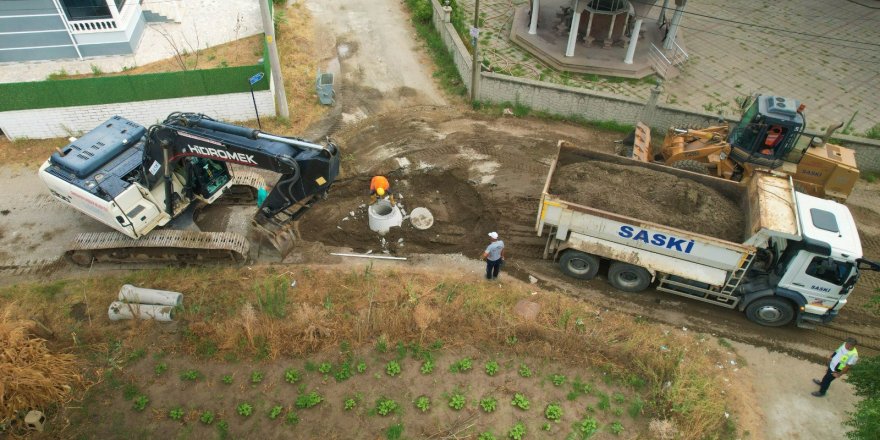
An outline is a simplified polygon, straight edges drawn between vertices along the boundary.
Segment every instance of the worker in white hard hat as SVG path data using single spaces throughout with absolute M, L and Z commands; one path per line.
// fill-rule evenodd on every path
M 492 280 L 497 278 L 499 274 L 501 265 L 505 258 L 504 253 L 504 242 L 499 239 L 498 233 L 493 231 L 487 234 L 490 238 L 491 242 L 487 247 L 482 255 L 482 259 L 486 261 L 486 280 Z
M 390 184 L 387 178 L 378 174 L 371 179 L 370 188 L 370 196 L 371 194 L 370 205 L 374 204 L 377 200 L 385 198 L 386 193 L 388 194 L 391 204 L 395 204 L 393 196 L 389 191 L 390 189 Z

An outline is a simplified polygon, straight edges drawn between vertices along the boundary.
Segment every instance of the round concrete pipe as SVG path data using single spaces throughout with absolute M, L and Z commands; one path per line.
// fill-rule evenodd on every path
M 182 304 L 183 295 L 177 292 L 142 288 L 126 284 L 120 288 L 118 297 L 119 301 L 133 303 L 178 306 Z
M 403 218 L 401 213 L 398 207 L 393 205 L 388 200 L 379 200 L 368 208 L 369 225 L 371 230 L 383 235 L 392 227 L 398 227 L 402 224 Z
M 166 305 L 155 305 L 131 303 L 126 303 L 115 301 L 109 305 L 108 316 L 111 321 L 135 319 L 152 320 L 168 322 L 173 320 L 173 313 L 174 307 Z

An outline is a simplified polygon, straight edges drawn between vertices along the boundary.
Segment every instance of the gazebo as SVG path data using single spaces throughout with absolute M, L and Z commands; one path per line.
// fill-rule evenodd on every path
M 674 76 L 677 71 L 674 67 L 684 62 L 688 58 L 679 39 L 678 30 L 687 0 L 648 0 L 644 1 L 614 0 L 533 0 L 516 9 L 510 37 L 513 41 L 558 70 L 635 78 L 640 78 L 656 73 L 663 77 Z

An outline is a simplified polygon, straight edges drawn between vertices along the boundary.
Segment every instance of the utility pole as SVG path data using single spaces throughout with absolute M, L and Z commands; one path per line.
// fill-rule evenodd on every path
M 268 3 L 271 0 L 257 0 L 260 5 L 262 19 L 269 56 L 272 79 L 275 91 L 275 100 L 279 116 L 285 118 L 289 118 L 289 110 L 279 62 L 279 57 L 275 41 L 275 35 L 273 18 Z
M 474 19 L 473 26 L 470 32 L 472 38 L 473 54 L 472 67 L 471 100 L 472 103 L 476 101 L 477 95 L 477 90 L 481 68 L 478 56 L 479 17 L 479 10 L 480 0 L 476 0 L 475 4 Z

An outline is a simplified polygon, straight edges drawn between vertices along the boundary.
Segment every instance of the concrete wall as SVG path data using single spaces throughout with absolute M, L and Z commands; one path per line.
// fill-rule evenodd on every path
M 113 115 L 119 115 L 146 126 L 162 121 L 172 112 L 179 111 L 203 113 L 216 119 L 231 121 L 255 119 L 254 108 L 250 93 L 227 94 L 111 104 L 100 105 L 0 112 L 0 129 L 9 138 L 27 137 L 32 138 L 46 138 L 76 135 L 90 130 Z M 270 90 L 254 92 L 261 118 L 275 116 L 274 93 Z
M 496 104 L 517 102 L 534 110 L 566 116 L 575 116 L 594 121 L 612 121 L 624 124 L 633 124 L 637 121 L 645 102 L 604 93 L 486 72 L 481 72 L 476 100 Z M 471 86 L 471 55 L 452 25 L 445 19 L 446 15 L 439 0 L 432 0 L 434 10 L 433 23 L 453 57 L 460 76 L 470 92 Z M 717 115 L 695 111 L 668 105 L 658 104 L 653 121 L 653 128 L 663 131 L 672 126 L 704 125 L 718 120 Z M 880 141 L 836 134 L 835 139 L 843 140 L 842 144 L 855 150 L 860 170 L 864 173 L 880 174 Z

